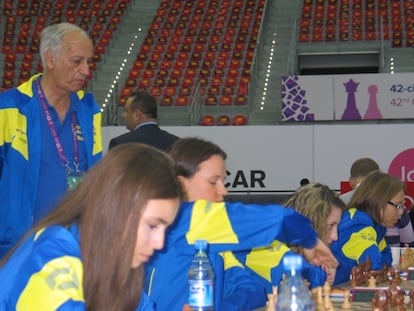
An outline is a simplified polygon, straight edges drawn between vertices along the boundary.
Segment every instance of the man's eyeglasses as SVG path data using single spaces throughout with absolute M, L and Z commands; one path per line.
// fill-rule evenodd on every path
M 404 209 L 405 207 L 404 203 L 401 203 L 397 204 L 390 201 L 387 202 L 387 203 L 393 206 L 398 209 Z

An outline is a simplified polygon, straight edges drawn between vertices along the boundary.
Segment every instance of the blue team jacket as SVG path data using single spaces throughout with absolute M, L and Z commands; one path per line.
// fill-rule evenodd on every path
M 41 75 L 35 75 L 31 79 L 17 87 L 4 92 L 0 94 L 0 258 L 4 256 L 7 251 L 12 248 L 15 244 L 32 225 L 33 208 L 36 198 L 40 164 L 40 147 L 42 143 L 40 132 L 39 100 L 34 90 L 34 81 Z M 80 91 L 71 99 L 80 101 L 80 112 L 78 116 L 79 124 L 82 129 L 87 155 L 87 167 L 91 167 L 102 157 L 101 112 L 92 95 Z
M 79 234 L 77 226 L 73 225 L 68 228 L 62 226 L 54 225 L 45 228 L 31 235 L 19 246 L 0 271 L 0 279 L 8 282 L 0 282 L 0 310 L 14 310 L 25 311 L 38 310 L 47 311 L 58 310 L 63 311 L 86 310 L 86 306 L 83 293 L 83 267 L 81 259 L 79 240 Z M 144 292 L 142 294 L 141 302 L 135 311 L 154 311 L 153 305 Z
M 339 266 L 337 269 L 334 284 L 337 284 L 349 281 L 351 272 L 353 267 L 358 265 L 359 262 L 366 262 L 368 256 L 371 261 L 373 270 L 380 270 L 385 263 L 389 267 L 392 262 L 392 256 L 390 248 L 387 244 L 385 238 L 386 228 L 381 225 L 375 225 L 372 219 L 367 213 L 352 208 L 343 213 L 341 221 L 338 227 L 338 240 L 333 242 L 331 246 L 331 250 L 339 262 Z
M 313 247 L 316 243 L 317 237 L 308 219 L 291 209 L 276 205 L 268 205 L 232 203 L 214 203 L 201 200 L 194 202 L 186 202 L 181 205 L 176 219 L 166 236 L 166 244 L 163 251 L 157 253 L 146 267 L 146 290 L 151 300 L 156 304 L 156 311 L 181 310 L 188 298 L 187 273 L 194 251 L 194 241 L 198 239 L 205 239 L 209 242 L 208 254 L 214 268 L 215 278 L 215 310 L 219 311 L 248 310 L 254 310 L 259 305 L 263 305 L 263 295 L 264 287 L 255 283 L 253 279 L 246 277 L 245 268 L 239 267 L 244 270 L 228 269 L 220 253 L 228 251 L 242 251 L 257 247 L 269 245 L 275 240 L 302 245 L 306 247 Z M 167 283 L 170 290 L 164 289 Z M 238 267 L 236 263 L 232 268 Z

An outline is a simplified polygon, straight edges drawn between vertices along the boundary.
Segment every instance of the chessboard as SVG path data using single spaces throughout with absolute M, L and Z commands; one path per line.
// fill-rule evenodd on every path
M 334 301 L 333 304 L 333 310 L 338 311 L 351 311 L 349 310 L 356 311 L 371 311 L 372 309 L 371 303 L 365 302 L 357 302 L 359 303 L 352 302 L 351 304 L 351 308 L 349 309 L 343 309 L 342 306 L 342 302 L 336 301 Z
M 315 305 L 315 311 L 348 311 L 352 310 L 356 311 L 375 310 L 381 311 L 385 310 L 390 311 L 403 311 L 414 310 L 414 280 L 404 280 L 394 276 L 393 278 L 383 282 L 377 286 L 359 286 L 353 287 L 350 282 L 338 285 L 332 288 L 327 284 L 322 287 L 313 289 L 312 294 Z M 274 304 L 277 299 L 276 288 L 273 295 L 268 294 L 268 306 L 255 310 L 258 311 L 274 311 Z
M 337 310 L 341 311 L 348 310 L 358 310 L 399 311 L 414 310 L 414 280 L 410 280 L 404 279 L 404 273 L 395 267 L 387 267 L 385 264 L 381 270 L 372 270 L 369 257 L 366 262 L 360 263 L 352 269 L 349 282 L 338 285 L 333 288 L 327 283 L 323 286 L 312 289 L 312 297 L 315 304 L 315 311 L 328 311 Z M 268 294 L 268 302 L 266 307 L 259 309 L 261 311 L 273 311 L 275 303 L 277 300 L 277 288 L 275 287 L 272 294 Z M 411 275 L 409 269 L 407 275 Z M 413 266 L 410 261 L 409 267 Z M 413 252 L 412 256 L 414 260 L 414 253 Z M 305 279 L 305 283 L 309 283 Z M 412 279 L 412 277 L 407 278 Z
M 318 299 L 314 294 L 315 311 L 370 311 L 375 309 L 372 305 L 371 298 L 367 301 L 353 301 L 352 295 L 354 294 L 354 289 L 351 288 L 349 282 L 333 287 L 329 296 L 330 299 L 326 299 L 322 289 L 322 300 L 318 304 Z M 414 310 L 410 305 L 410 298 L 406 295 L 408 291 L 414 289 L 414 281 L 402 280 L 400 286 L 401 291 L 405 292 L 404 299 L 402 304 L 388 307 L 386 311 L 393 311 L 404 310 L 403 307 L 407 310 Z M 274 311 L 274 305 L 268 303 L 268 306 L 260 308 L 254 311 Z M 385 291 L 389 287 L 383 286 L 377 288 Z M 345 291 L 349 291 L 350 297 L 346 298 Z M 357 289 L 368 289 L 368 287 L 357 287 Z M 345 304 L 345 299 L 348 299 L 349 304 Z M 378 307 L 377 310 L 380 311 L 385 309 Z M 325 303 L 331 306 L 326 307 Z
M 364 302 L 354 303 L 351 304 L 351 309 L 344 309 L 341 307 L 343 302 L 335 301 L 333 303 L 333 310 L 338 311 L 370 311 L 372 310 L 371 305 L 371 303 Z M 267 307 L 263 307 L 261 308 L 254 310 L 256 311 L 264 311 L 271 310 Z M 272 310 L 273 311 L 274 311 L 274 309 Z M 406 309 L 409 310 L 411 309 Z

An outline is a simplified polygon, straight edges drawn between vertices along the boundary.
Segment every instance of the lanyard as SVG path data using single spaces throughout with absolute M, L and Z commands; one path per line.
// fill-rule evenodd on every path
M 43 92 L 38 78 L 36 84 L 37 91 L 41 104 L 43 110 L 45 114 L 46 120 L 54 140 L 56 148 L 64 166 L 66 167 L 68 174 L 72 170 L 70 167 L 69 162 L 65 154 L 52 119 L 50 112 L 46 104 L 47 100 Z M 77 135 L 76 120 L 76 114 L 74 110 L 71 115 L 72 119 L 71 120 L 71 126 L 73 139 L 74 153 L 74 161 L 75 171 L 79 173 L 79 155 Z

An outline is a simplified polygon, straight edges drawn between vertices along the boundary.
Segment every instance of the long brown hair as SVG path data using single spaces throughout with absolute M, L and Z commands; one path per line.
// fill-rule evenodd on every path
M 135 247 L 139 222 L 149 200 L 154 199 L 162 199 L 181 198 L 181 191 L 176 176 L 174 162 L 165 154 L 151 147 L 135 143 L 120 145 L 110 150 L 85 176 L 83 181 L 65 197 L 57 209 L 35 226 L 30 233 L 52 224 L 69 225 L 74 222 L 78 222 L 80 234 L 80 244 L 84 273 L 83 283 L 84 295 L 88 310 L 135 310 L 139 301 L 143 285 L 143 265 L 133 270 L 131 266 L 133 253 Z

